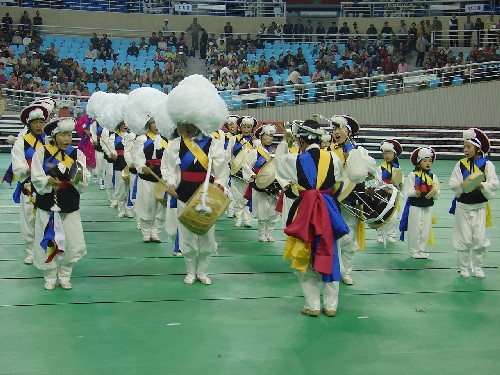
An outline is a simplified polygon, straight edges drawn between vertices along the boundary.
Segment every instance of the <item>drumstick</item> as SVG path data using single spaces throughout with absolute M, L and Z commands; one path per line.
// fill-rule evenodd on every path
M 165 181 L 156 174 L 151 170 L 150 169 L 150 174 L 160 183 L 163 185 L 168 188 L 168 186 Z

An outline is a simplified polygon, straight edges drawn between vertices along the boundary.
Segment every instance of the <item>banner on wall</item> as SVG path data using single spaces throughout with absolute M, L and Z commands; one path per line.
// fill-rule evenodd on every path
M 142 9 L 143 13 L 154 14 L 162 14 L 163 12 L 164 6 L 163 1 L 159 0 L 142 0 Z
M 182 3 L 180 4 L 178 3 L 174 5 L 174 10 L 177 12 L 192 12 L 192 5 L 190 4 L 186 4 Z
M 465 13 L 471 13 L 484 12 L 484 4 L 469 4 L 465 5 Z

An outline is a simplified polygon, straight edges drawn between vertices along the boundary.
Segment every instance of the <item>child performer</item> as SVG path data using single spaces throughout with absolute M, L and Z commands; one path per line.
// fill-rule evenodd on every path
M 48 122 L 44 128 L 45 135 L 51 137 L 50 141 L 36 151 L 32 161 L 31 176 L 32 182 L 37 192 L 35 203 L 36 211 L 35 234 L 34 265 L 44 271 L 45 289 L 50 290 L 55 289 L 57 277 L 60 285 L 63 289 L 71 289 L 72 285 L 70 281 L 73 265 L 87 254 L 79 208 L 80 204 L 80 194 L 90 181 L 90 174 L 86 168 L 86 157 L 81 151 L 71 146 L 72 134 L 75 124 L 75 118 L 59 118 Z
M 217 89 L 205 78 L 199 75 L 191 75 L 183 80 L 168 94 L 167 107 L 167 112 L 173 123 L 177 125 L 178 137 L 171 141 L 162 159 L 162 175 L 168 186 L 168 193 L 177 198 L 179 216 L 183 212 L 187 202 L 204 182 L 211 162 L 211 174 L 220 188 L 224 188 L 227 184 L 229 172 L 223 142 L 209 135 L 218 129 L 228 115 L 227 107 L 218 94 Z M 209 285 L 211 281 L 207 274 L 207 269 L 211 254 L 217 249 L 214 234 L 215 225 L 211 227 L 205 235 L 199 235 L 191 231 L 179 221 L 178 227 L 180 247 L 183 251 L 187 274 L 183 283 L 192 284 L 198 279 L 202 284 Z
M 384 161 L 377 169 L 375 178 L 379 186 L 386 184 L 394 184 L 394 178 L 393 171 L 398 173 L 402 172 L 400 168 L 398 157 L 401 155 L 403 149 L 400 143 L 396 140 L 388 139 L 381 143 L 380 148 L 383 154 Z M 384 243 L 387 241 L 391 243 L 396 243 L 398 240 L 399 221 L 395 212 L 386 224 L 377 230 L 378 235 L 377 242 Z M 402 180 L 403 177 L 401 173 L 401 180 L 396 186 L 400 191 L 403 185 Z
M 32 160 L 34 154 L 38 148 L 42 148 L 45 143 L 45 135 L 43 132 L 43 127 L 48 118 L 49 114 L 46 108 L 41 105 L 30 105 L 22 110 L 20 117 L 21 121 L 28 129 L 26 134 L 16 140 L 11 151 L 12 159 L 12 171 L 19 181 L 16 189 L 13 198 L 16 203 L 20 203 L 20 224 L 21 234 L 23 238 L 27 255 L 23 262 L 26 264 L 33 264 L 34 241 L 35 221 L 34 203 L 36 194 L 32 187 L 30 176 Z
M 494 191 L 499 187 L 499 181 L 493 163 L 484 157 L 490 150 L 490 143 L 488 138 L 480 129 L 472 128 L 463 132 L 465 158 L 461 159 L 456 165 L 452 173 L 449 184 L 456 196 L 456 207 L 452 207 L 452 212 L 455 216 L 455 221 L 453 235 L 453 243 L 457 251 L 457 260 L 460 277 L 470 277 L 469 269 L 473 270 L 475 277 L 484 278 L 485 274 L 482 268 L 490 241 L 486 237 L 486 227 L 490 225 L 488 201 L 494 197 Z M 483 181 L 474 189 L 470 191 L 464 182 L 468 176 L 476 172 L 484 173 Z
M 244 179 L 251 181 L 249 188 L 251 188 L 252 210 L 253 214 L 258 221 L 258 229 L 259 241 L 264 242 L 274 242 L 273 233 L 276 221 L 278 220 L 278 214 L 276 211 L 277 198 L 279 194 L 280 188 L 276 180 L 265 189 L 258 188 L 255 183 L 257 176 L 266 163 L 270 161 L 274 153 L 273 139 L 277 128 L 273 125 L 262 125 L 255 133 L 254 149 L 250 150 L 245 159 L 242 169 Z
M 408 246 L 411 257 L 417 259 L 426 259 L 429 255 L 427 252 L 427 244 L 432 245 L 434 241 L 432 234 L 433 213 L 432 208 L 435 199 L 439 198 L 440 186 L 437 176 L 431 172 L 431 168 L 436 157 L 435 151 L 431 148 L 424 148 L 420 147 L 413 151 L 410 158 L 412 163 L 415 167 L 414 171 L 409 174 L 406 180 L 405 187 L 405 194 L 408 198 L 403 213 L 400 224 L 400 232 L 408 231 Z M 402 232 L 401 239 L 404 238 Z
M 288 236 L 284 252 L 284 257 L 292 260 L 292 267 L 296 270 L 305 298 L 305 304 L 300 313 L 314 317 L 319 316 L 321 307 L 319 282 L 321 279 L 323 292 L 323 313 L 329 317 L 335 317 L 338 305 L 339 282 L 341 278 L 338 240 L 350 230 L 338 210 L 338 203 L 333 196 L 342 181 L 342 165 L 337 157 L 328 151 L 321 150 L 319 146 L 323 132 L 315 120 L 307 120 L 302 123 L 297 123 L 293 132 L 298 138 L 300 153 L 288 153 L 286 140 L 280 143 L 276 151 L 276 177 L 286 181 L 298 181 L 300 195 L 290 209 L 285 232 Z
M 233 201 L 234 213 L 236 219 L 234 227 L 240 227 L 243 223 L 245 227 L 251 227 L 251 217 L 249 209 L 246 205 L 247 203 L 244 197 L 245 192 L 249 182 L 244 179 L 241 168 L 244 160 L 243 155 L 238 156 L 241 152 L 246 153 L 253 148 L 252 143 L 253 131 L 257 124 L 257 120 L 250 116 L 242 116 L 237 121 L 241 133 L 231 138 L 227 148 L 228 159 L 230 160 L 231 172 L 231 185 L 230 190 Z M 242 165 L 237 165 L 240 161 Z

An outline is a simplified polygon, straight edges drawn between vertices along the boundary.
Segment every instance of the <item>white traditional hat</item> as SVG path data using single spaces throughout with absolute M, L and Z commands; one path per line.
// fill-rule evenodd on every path
M 484 153 L 488 153 L 490 149 L 490 142 L 487 136 L 480 129 L 474 128 L 469 128 L 463 132 L 463 140 L 472 144 L 480 149 Z
M 206 135 L 218 130 L 227 118 L 229 113 L 225 104 L 214 85 L 201 75 L 196 74 L 184 78 L 168 95 L 167 113 L 172 120 L 174 124 L 190 124 L 194 125 Z
M 124 114 L 127 107 L 128 95 L 124 94 L 111 94 L 113 95 L 106 97 L 110 99 L 106 101 L 107 103 L 99 114 L 98 118 L 99 124 L 107 129 L 112 132 L 115 131 L 117 126 L 124 121 Z
M 149 87 L 141 87 L 134 90 L 128 95 L 128 100 L 124 118 L 126 124 L 133 133 L 142 134 L 147 131 L 146 127 L 154 117 L 154 116 L 158 111 L 157 107 L 165 106 L 165 102 L 163 100 L 167 95 L 156 89 Z
M 75 118 L 71 117 L 62 117 L 60 118 L 56 118 L 50 121 L 43 127 L 43 131 L 47 136 L 53 136 L 59 133 L 64 132 L 73 131 L 75 127 L 76 122 Z

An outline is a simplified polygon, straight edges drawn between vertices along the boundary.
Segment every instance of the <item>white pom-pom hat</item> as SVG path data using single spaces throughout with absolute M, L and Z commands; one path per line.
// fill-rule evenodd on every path
M 272 136 L 274 136 L 277 130 L 276 126 L 271 124 L 263 124 L 265 125 L 261 125 L 255 132 L 255 137 L 259 138 L 264 134 Z
M 422 160 L 426 158 L 429 158 L 434 162 L 436 158 L 436 154 L 434 150 L 432 148 L 428 147 L 420 147 L 415 150 L 411 153 L 410 159 L 413 165 L 417 166 L 420 162 Z
M 218 130 L 225 121 L 229 115 L 227 107 L 213 84 L 208 81 L 205 77 L 196 74 L 184 78 L 168 95 L 168 101 L 167 112 L 174 124 L 191 124 L 195 126 L 206 135 Z
M 164 99 L 167 95 L 159 90 L 149 87 L 141 87 L 132 91 L 128 96 L 128 100 L 124 118 L 126 124 L 132 132 L 139 135 L 147 132 L 146 126 L 150 124 L 150 121 L 155 120 L 154 116 L 158 111 L 158 107 L 164 106 L 166 105 Z
M 463 138 L 464 142 L 468 142 L 479 148 L 483 153 L 488 153 L 490 150 L 490 142 L 487 136 L 480 129 L 474 128 L 469 128 L 463 132 Z
M 256 127 L 258 122 L 257 121 L 254 117 L 250 116 L 241 116 L 237 121 L 238 128 L 244 125 L 248 125 L 252 126 L 252 128 Z
M 226 120 L 224 125 L 229 126 L 227 125 L 236 124 L 237 126 L 240 116 L 236 115 L 230 115 Z
M 89 99 L 86 109 L 86 112 L 89 117 L 93 119 L 97 119 L 99 112 L 102 111 L 105 106 L 105 102 L 107 98 L 107 97 L 112 94 L 106 94 L 108 93 L 98 91 L 98 92 L 93 93 Z
M 104 108 L 100 112 L 98 118 L 99 124 L 107 129 L 112 132 L 117 130 L 117 126 L 124 122 L 124 114 L 127 107 L 128 99 L 128 95 L 124 94 L 114 94 L 107 97 L 107 103 Z
M 330 120 L 331 124 L 335 127 L 343 127 L 347 128 L 351 131 L 352 135 L 354 135 L 358 133 L 360 127 L 358 121 L 357 121 L 352 117 L 348 115 L 333 115 Z
M 43 131 L 46 135 L 50 136 L 54 136 L 59 133 L 73 131 L 75 127 L 76 122 L 75 118 L 71 117 L 63 117 L 59 118 L 56 118 L 50 121 L 43 127 Z
M 401 145 L 398 141 L 390 139 L 386 140 L 385 140 L 381 143 L 380 148 L 382 152 L 390 151 L 395 152 L 396 156 L 400 156 L 403 150 L 402 146 Z

